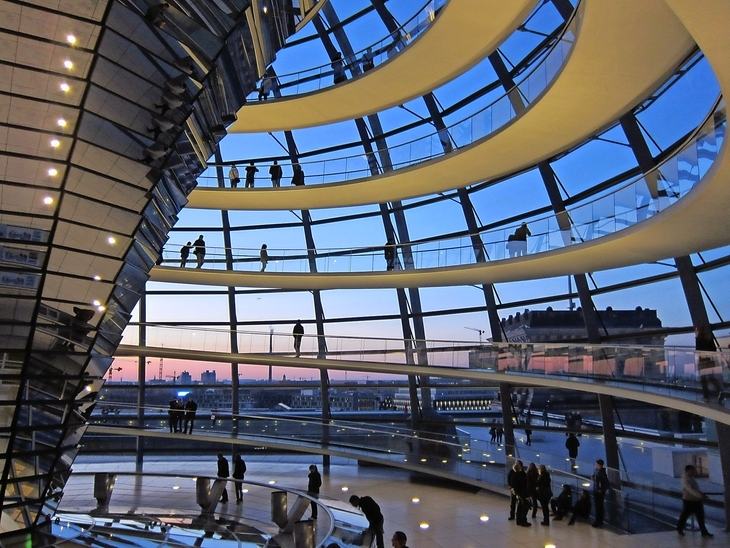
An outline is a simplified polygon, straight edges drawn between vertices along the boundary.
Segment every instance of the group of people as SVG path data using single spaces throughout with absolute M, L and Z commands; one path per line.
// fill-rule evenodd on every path
M 510 491 L 510 511 L 509 520 L 515 520 L 517 525 L 527 527 L 532 525 L 527 520 L 528 513 L 532 508 L 532 519 L 537 518 L 538 504 L 542 509 L 543 518 L 541 525 L 550 526 L 550 512 L 556 521 L 562 520 L 565 515 L 572 513 L 568 525 L 574 525 L 577 518 L 589 519 L 591 512 L 591 498 L 588 490 L 582 490 L 577 501 L 573 505 L 571 485 L 563 485 L 561 493 L 557 497 L 553 497 L 550 475 L 544 464 L 537 466 L 531 462 L 525 471 L 522 461 L 516 460 L 507 476 L 507 481 Z M 604 504 L 606 494 L 610 486 L 603 459 L 597 459 L 593 479 L 593 497 L 595 508 L 595 519 L 592 526 L 598 528 L 603 526 L 605 513 Z
M 273 188 L 280 188 L 281 180 L 283 176 L 283 169 L 275 159 L 269 169 L 269 175 Z M 244 188 L 255 188 L 255 174 L 260 171 L 252 160 L 245 168 L 245 181 Z M 292 165 L 293 173 L 291 184 L 297 186 L 304 186 L 304 173 L 301 167 L 297 162 Z M 236 188 L 240 182 L 240 176 L 239 171 L 236 165 L 232 165 L 228 174 L 229 182 L 231 188 Z
M 192 250 L 197 262 L 196 268 L 202 268 L 206 252 L 205 243 L 203 235 L 200 235 L 199 238 L 192 243 L 189 241 L 180 248 L 180 267 L 185 269 L 191 250 Z M 261 267 L 260 272 L 265 272 L 269 259 L 267 244 L 263 244 L 260 249 L 260 255 Z
M 493 443 L 501 444 L 503 440 L 504 430 L 501 426 L 496 424 L 496 420 L 493 420 L 489 431 L 490 437 L 490 442 Z
M 233 472 L 232 477 L 236 480 L 240 480 L 235 482 L 234 487 L 237 505 L 243 501 L 243 489 L 242 480 L 244 480 L 245 473 L 247 469 L 245 462 L 238 452 L 233 457 Z M 217 476 L 222 479 L 226 479 L 231 475 L 228 460 L 219 452 L 217 460 Z M 220 502 L 227 503 L 229 499 L 227 487 L 224 487 Z
M 185 433 L 192 434 L 198 405 L 190 395 L 186 403 L 175 397 L 170 400 L 168 414 L 169 429 L 170 433 Z
M 180 267 L 185 269 L 191 250 L 192 250 L 196 258 L 196 268 L 202 268 L 206 252 L 206 244 L 203 235 L 200 235 L 192 244 L 189 240 L 180 250 Z

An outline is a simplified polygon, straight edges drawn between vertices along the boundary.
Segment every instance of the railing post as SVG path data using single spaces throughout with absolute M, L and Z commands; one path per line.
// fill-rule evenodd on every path
M 109 473 L 98 473 L 94 475 L 94 496 L 97 501 L 97 507 L 92 511 L 92 515 L 108 513 L 108 507 L 116 480 L 116 475 Z
M 314 524 L 312 520 L 303 520 L 295 522 L 294 535 L 294 548 L 315 548 Z
M 287 515 L 288 511 L 287 502 L 287 493 L 284 491 L 273 491 L 271 494 L 271 520 L 282 529 L 286 526 L 288 519 Z

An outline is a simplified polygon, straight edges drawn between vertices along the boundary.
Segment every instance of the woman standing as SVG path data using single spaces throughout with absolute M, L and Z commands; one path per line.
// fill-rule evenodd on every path
M 538 467 L 537 492 L 537 498 L 539 501 L 542 508 L 543 518 L 542 525 L 549 526 L 550 501 L 553 495 L 551 488 L 551 478 L 549 473 L 548 473 L 545 465 L 541 465 Z

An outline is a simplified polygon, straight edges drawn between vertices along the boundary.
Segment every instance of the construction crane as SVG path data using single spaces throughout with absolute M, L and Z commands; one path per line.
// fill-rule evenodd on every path
M 158 377 L 159 381 L 162 381 L 163 379 L 163 358 L 160 358 L 159 363 L 159 368 Z
M 482 336 L 486 331 L 486 330 L 470 327 L 465 326 L 465 330 L 466 329 L 473 331 L 478 332 L 479 336 L 479 343 L 482 344 Z
M 122 371 L 122 367 L 118 367 L 114 368 L 115 367 L 110 367 L 109 370 L 109 382 L 113 381 L 112 380 L 113 375 L 113 371 Z

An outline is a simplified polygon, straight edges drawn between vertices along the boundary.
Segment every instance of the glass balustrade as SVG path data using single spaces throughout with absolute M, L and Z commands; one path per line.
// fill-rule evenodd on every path
M 564 248 L 610 235 L 648 219 L 667 209 L 683 198 L 709 173 L 723 146 L 726 128 L 726 110 L 724 100 L 721 96 L 705 120 L 678 150 L 652 171 L 618 184 L 589 200 L 569 206 L 563 215 L 550 215 L 524 219 L 528 224 L 530 235 L 521 252 L 519 242 L 512 240 L 519 224 L 478 232 L 486 261 L 500 260 Z M 419 243 L 396 245 L 396 270 L 427 269 L 469 265 L 477 262 L 471 235 Z M 324 248 L 312 250 L 318 273 L 372 272 L 385 270 L 384 248 L 379 246 L 356 249 Z M 302 273 L 311 271 L 307 250 L 267 248 L 268 256 L 265 272 L 284 273 Z M 259 272 L 262 266 L 259 249 L 233 248 L 230 253 L 234 271 Z M 226 249 L 207 246 L 204 269 L 226 270 Z M 164 250 L 163 266 L 180 264 L 179 247 L 173 244 Z M 195 262 L 189 258 L 188 265 Z
M 453 435 L 427 431 L 428 425 L 417 431 L 402 426 L 335 420 L 325 421 L 309 417 L 238 415 L 235 430 L 231 428 L 230 415 L 222 419 L 216 414 L 212 426 L 195 429 L 196 438 L 209 436 L 211 441 L 240 437 L 248 445 L 271 446 L 275 449 L 296 448 L 300 451 L 316 454 L 324 449 L 332 453 L 460 480 L 505 489 L 506 469 L 517 457 L 525 463 L 545 464 L 550 472 L 555 492 L 561 484 L 570 484 L 577 495 L 582 489 L 592 490 L 593 461 L 567 459 L 562 455 L 529 447 L 490 443 L 460 430 Z M 624 470 L 607 469 L 614 489 L 608 501 L 614 516 L 608 521 L 627 531 L 640 531 L 640 524 L 630 521 L 647 512 L 658 518 L 668 505 L 679 506 L 678 480 L 646 472 L 649 446 L 636 447 L 619 441 L 619 449 L 628 465 Z M 154 418 L 155 413 L 162 413 L 163 409 L 147 408 L 145 412 L 145 429 L 155 430 L 164 429 L 164 420 Z M 542 430 L 545 435 L 558 438 L 558 447 L 564 437 L 560 427 Z M 586 431 L 583 435 L 583 444 L 591 437 L 596 437 L 601 445 L 601 434 Z M 516 436 L 521 444 L 520 435 L 526 424 L 515 424 Z M 95 430 L 92 426 L 87 441 L 92 444 Z
M 353 78 L 382 64 L 402 51 L 422 34 L 436 19 L 442 7 L 446 4 L 446 0 L 429 0 L 409 19 L 402 25 L 384 38 L 342 60 L 343 72 Z M 268 93 L 264 94 L 253 92 L 247 97 L 248 101 L 268 99 L 269 93 L 273 93 L 277 98 L 297 95 L 323 89 L 334 85 L 334 72 L 331 62 L 326 64 L 291 73 L 279 74 L 273 77 L 268 77 L 268 81 L 260 80 L 257 87 L 260 91 L 262 83 Z
M 580 9 L 576 9 L 570 21 L 563 27 L 563 31 L 542 55 L 536 55 L 532 68 L 523 71 L 515 77 L 516 86 L 474 114 L 447 127 L 447 132 L 437 132 L 403 143 L 392 145 L 381 152 L 390 158 L 388 165 L 381 163 L 379 150 L 366 154 L 358 154 L 341 157 L 299 162 L 305 174 L 306 185 L 351 181 L 407 167 L 436 158 L 470 145 L 489 136 L 519 115 L 523 114 L 548 87 L 564 64 L 573 48 L 580 23 Z M 208 172 L 198 177 L 198 185 L 202 187 L 218 187 L 218 178 L 214 174 L 207 174 L 216 166 L 208 166 Z M 269 186 L 270 180 L 261 178 L 257 186 Z M 249 160 L 241 160 L 239 164 L 248 164 Z M 448 141 L 442 143 L 442 137 Z M 284 182 L 284 187 L 290 186 Z
M 714 378 L 730 382 L 730 351 L 720 351 L 708 353 L 681 347 L 670 347 L 515 343 L 499 343 L 481 344 L 453 341 L 417 341 L 406 350 L 402 339 L 393 339 L 317 336 L 304 334 L 301 347 L 301 361 L 317 358 L 332 361 L 360 362 L 359 369 L 382 373 L 403 375 L 409 365 L 429 363 L 427 375 L 451 378 L 488 378 L 489 374 L 528 375 L 538 382 L 540 378 L 582 383 L 600 383 L 607 386 L 687 400 L 701 401 L 704 395 L 700 384 Z M 230 353 L 230 332 L 225 330 L 181 328 L 149 325 L 146 329 L 146 347 L 151 348 L 214 352 Z M 293 366 L 289 361 L 277 362 L 277 358 L 294 356 L 292 334 L 236 331 L 239 352 L 263 359 L 270 355 L 271 364 Z M 139 343 L 138 326 L 126 329 L 118 355 L 124 355 L 125 346 L 136 347 Z M 395 373 L 391 365 L 404 365 Z

